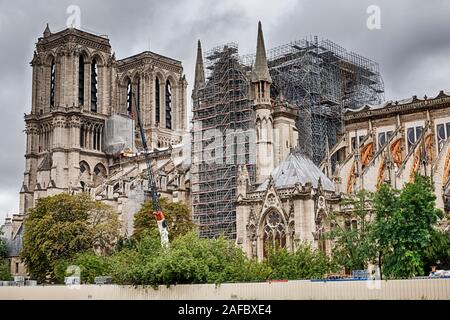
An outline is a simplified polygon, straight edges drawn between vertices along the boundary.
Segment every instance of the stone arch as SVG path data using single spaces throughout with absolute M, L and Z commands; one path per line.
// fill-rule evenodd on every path
M 91 185 L 92 175 L 90 166 L 86 161 L 82 160 L 79 164 L 80 171 L 80 175 L 79 179 L 81 187 L 82 187 L 82 191 L 87 191 L 87 189 L 86 188 Z
M 60 46 L 60 47 L 56 49 L 55 56 L 55 62 L 59 63 L 61 62 L 61 58 L 65 55 L 66 47 L 64 46 Z
M 135 70 L 135 71 L 130 74 L 132 75 L 129 75 L 130 78 L 133 84 L 137 84 L 140 79 L 142 78 L 142 73 L 137 70 Z
M 83 56 L 85 60 L 85 62 L 91 61 L 91 57 L 90 53 L 88 49 L 84 47 L 83 47 L 79 49 L 79 56 Z
M 158 80 L 159 78 L 160 83 L 165 83 L 166 79 L 166 78 L 165 74 L 160 70 L 161 69 L 155 68 L 155 80 L 157 76 Z
M 95 187 L 101 184 L 107 177 L 107 170 L 105 166 L 101 163 L 99 163 L 95 165 L 93 172 L 93 182 Z
M 123 114 L 128 114 L 128 87 L 130 83 L 133 88 L 133 84 L 131 76 L 129 73 L 125 73 L 121 78 L 119 82 L 119 102 L 120 106 L 119 108 Z
M 56 64 L 56 56 L 53 52 L 49 52 L 45 55 L 44 60 L 44 64 L 49 67 L 50 67 L 52 62 L 53 60 Z
M 102 67 L 106 65 L 105 60 L 103 56 L 100 52 L 96 51 L 92 53 L 90 61 L 91 62 L 95 59 L 97 63 L 98 67 Z
M 169 81 L 171 84 L 173 88 L 177 87 L 178 84 L 175 76 L 171 73 L 169 73 L 166 77 L 165 82 Z

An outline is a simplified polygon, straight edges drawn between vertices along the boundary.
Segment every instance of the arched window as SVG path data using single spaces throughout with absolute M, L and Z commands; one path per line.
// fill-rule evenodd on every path
M 160 84 L 159 79 L 160 78 L 156 77 L 155 84 L 155 121 L 156 123 L 160 123 Z
M 264 257 L 268 257 L 268 250 L 276 248 L 286 248 L 286 228 L 283 222 L 281 215 L 276 211 L 272 211 L 267 214 L 264 222 L 263 237 L 263 247 Z
M 171 116 L 172 108 L 172 90 L 171 85 L 169 80 L 166 81 L 166 86 L 165 90 L 166 94 L 166 102 L 165 100 L 166 108 L 165 107 L 166 114 L 166 128 L 168 129 L 172 129 L 172 114 Z
M 93 112 L 97 112 L 97 104 L 98 84 L 98 65 L 96 59 L 93 59 L 91 65 L 91 111 Z
M 78 85 L 78 102 L 79 106 L 84 105 L 84 75 L 85 77 L 84 68 L 84 57 L 85 56 L 81 55 L 79 57 L 79 62 Z
M 55 94 L 56 76 L 56 67 L 54 59 L 53 58 L 51 63 L 50 86 L 50 107 L 54 107 L 55 105 Z
M 127 111 L 129 115 L 132 115 L 132 104 L 133 106 L 132 99 L 132 85 L 131 80 L 128 80 L 127 87 Z

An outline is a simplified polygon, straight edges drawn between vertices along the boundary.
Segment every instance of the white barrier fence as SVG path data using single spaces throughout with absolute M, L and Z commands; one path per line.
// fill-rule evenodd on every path
M 422 279 L 378 281 L 335 281 L 319 282 L 298 280 L 285 282 L 239 283 L 232 283 L 217 285 L 211 284 L 164 286 L 160 286 L 156 289 L 149 287 L 142 287 L 111 285 L 33 286 L 18 286 L 0 287 L 0 299 L 21 300 L 36 299 L 40 300 L 63 299 L 77 300 L 92 299 L 164 299 L 181 300 L 185 299 L 196 300 L 231 300 L 235 299 L 250 300 L 388 300 L 392 299 L 413 300 L 450 300 L 450 279 Z

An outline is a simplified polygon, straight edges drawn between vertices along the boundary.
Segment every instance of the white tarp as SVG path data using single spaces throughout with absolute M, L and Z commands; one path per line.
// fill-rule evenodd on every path
M 104 152 L 111 155 L 116 155 L 123 151 L 127 149 L 134 151 L 134 123 L 131 118 L 119 115 L 112 115 L 106 120 L 104 140 Z

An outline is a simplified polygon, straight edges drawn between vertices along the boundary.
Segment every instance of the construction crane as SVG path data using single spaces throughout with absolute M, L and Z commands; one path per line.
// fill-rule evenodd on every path
M 162 211 L 160 203 L 158 190 L 152 169 L 151 165 L 151 161 L 150 157 L 146 138 L 141 118 L 140 108 L 139 103 L 135 103 L 136 109 L 136 118 L 140 133 L 142 144 L 144 151 L 144 156 L 146 164 L 148 177 L 148 188 L 151 196 L 151 200 L 152 204 L 153 214 L 157 222 L 161 240 L 161 245 L 166 248 L 168 247 L 169 243 L 169 234 L 166 220 Z M 134 93 L 132 93 L 133 97 L 134 99 Z

